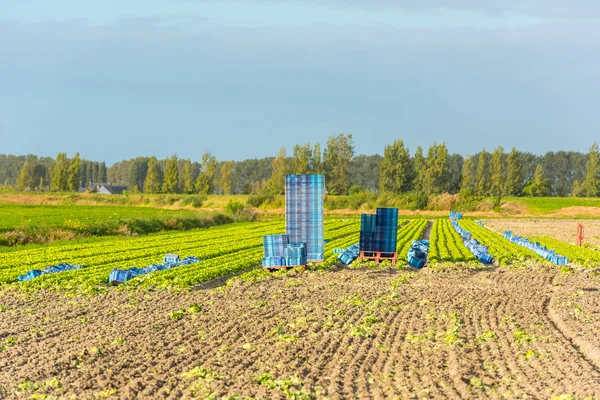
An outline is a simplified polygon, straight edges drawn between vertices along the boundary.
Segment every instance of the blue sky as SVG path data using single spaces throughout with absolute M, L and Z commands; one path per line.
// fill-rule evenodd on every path
M 404 0 L 163 0 L 147 1 L 3 0 L 0 6 L 0 153 L 55 155 L 58 151 L 81 152 L 83 157 L 111 162 L 140 155 L 199 157 L 209 150 L 225 161 L 273 155 L 283 145 L 290 151 L 294 143 L 325 142 L 328 136 L 342 132 L 354 134 L 358 153 L 382 153 L 385 144 L 402 137 L 411 150 L 445 140 L 451 151 L 468 154 L 500 145 L 538 153 L 561 149 L 585 151 L 598 136 L 600 89 L 600 2 L 548 0 L 434 0 L 419 2 Z

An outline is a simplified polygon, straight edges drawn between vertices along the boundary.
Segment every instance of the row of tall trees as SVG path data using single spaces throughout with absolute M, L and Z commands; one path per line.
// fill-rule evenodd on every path
M 211 194 L 216 192 L 223 193 L 232 193 L 232 183 L 228 180 L 227 175 L 231 176 L 233 162 L 219 164 L 215 156 L 208 152 L 203 154 L 201 162 L 193 162 L 189 159 L 179 159 L 175 154 L 164 160 L 160 160 L 155 157 L 141 157 L 117 163 L 110 168 L 108 173 L 109 181 L 119 185 L 126 185 L 134 192 L 142 192 L 155 194 L 160 193 Z M 217 180 L 219 170 L 224 174 L 223 179 Z
M 81 167 L 79 153 L 72 159 L 68 159 L 66 153 L 59 153 L 53 163 L 49 174 L 44 165 L 29 159 L 25 160 L 18 176 L 17 181 L 17 188 L 20 190 L 42 190 L 48 186 L 53 190 L 58 191 L 75 191 L 79 190 L 81 177 L 80 170 Z
M 508 153 L 500 146 L 490 153 L 484 149 L 476 154 L 464 156 L 449 153 L 445 143 L 435 143 L 425 151 L 419 146 L 413 153 L 400 138 L 385 147 L 382 155 L 355 155 L 355 147 L 352 135 L 341 134 L 330 137 L 323 148 L 318 144 L 297 144 L 289 156 L 284 147 L 275 156 L 234 162 L 220 162 L 209 151 L 203 154 L 200 161 L 178 158 L 174 155 L 163 160 L 152 157 L 141 157 L 116 163 L 107 169 L 105 164 L 79 159 L 78 155 L 69 160 L 63 152 L 54 159 L 31 156 L 0 156 L 0 182 L 15 185 L 24 190 L 52 189 L 57 190 L 75 190 L 92 182 L 126 185 L 132 192 L 204 194 L 222 193 L 281 194 L 284 190 L 284 178 L 286 174 L 320 173 L 325 175 L 328 193 L 336 195 L 349 193 L 350 189 L 396 193 L 416 192 L 428 195 L 443 193 L 460 193 L 466 196 L 588 196 L 593 197 L 600 196 L 600 158 L 597 144 L 593 145 L 587 154 L 576 152 L 550 152 L 540 156 L 512 149 Z
M 597 144 L 593 144 L 586 158 L 574 153 L 559 152 L 552 155 L 550 164 L 541 160 L 533 163 L 534 169 L 531 173 L 532 161 L 530 155 L 521 153 L 514 148 L 506 155 L 502 147 L 497 147 L 491 155 L 483 150 L 476 156 L 468 156 L 463 163 L 461 185 L 460 192 L 464 195 L 491 196 L 495 197 L 524 195 L 531 196 L 567 195 L 595 197 L 600 196 L 600 171 L 598 163 L 599 154 Z M 544 164 L 548 165 L 549 171 L 545 171 Z
M 419 147 L 412 158 L 402 140 L 396 140 L 393 144 L 386 146 L 380 166 L 380 192 L 401 193 L 413 191 L 429 195 L 444 192 L 454 193 L 458 191 L 465 196 L 492 196 L 496 197 L 525 195 L 530 196 L 584 196 L 595 197 L 600 196 L 600 177 L 598 147 L 595 143 L 587 155 L 574 152 L 566 152 L 548 153 L 540 158 L 529 153 L 522 153 L 513 148 L 507 155 L 502 147 L 498 147 L 490 154 L 485 149 L 477 154 L 464 157 L 448 154 L 445 144 L 435 144 L 429 148 L 427 156 L 423 157 L 423 150 Z
M 347 194 L 351 185 L 350 174 L 350 166 L 355 153 L 352 135 L 340 134 L 329 138 L 323 151 L 318 143 L 313 146 L 309 143 L 294 146 L 292 158 L 287 157 L 286 149 L 282 148 L 271 163 L 271 174 L 269 178 L 264 180 L 258 186 L 253 188 L 254 193 L 260 192 L 275 195 L 284 193 L 285 175 L 290 174 L 324 174 L 328 192 L 335 195 Z
M 59 153 L 56 158 L 50 163 L 32 157 L 26 158 L 20 170 L 16 183 L 17 189 L 31 191 L 35 190 L 39 191 L 44 190 L 49 188 L 55 191 L 77 191 L 82 187 L 87 187 L 90 183 L 95 182 L 106 183 L 107 170 L 105 163 L 92 162 L 85 160 L 81 160 L 78 152 L 73 159 L 68 159 L 66 153 Z

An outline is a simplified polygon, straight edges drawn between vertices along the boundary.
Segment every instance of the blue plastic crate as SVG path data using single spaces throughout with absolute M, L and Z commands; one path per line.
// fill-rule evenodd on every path
M 133 278 L 133 276 L 131 272 L 127 270 L 125 270 L 113 269 L 110 274 L 109 277 L 109 282 L 112 284 L 120 284 L 124 283 Z
M 24 281 L 28 281 L 36 278 L 42 274 L 42 271 L 38 270 L 30 270 L 25 274 L 21 276 L 20 275 L 17 279 L 22 282 Z
M 424 267 L 426 263 L 424 260 L 413 256 L 409 256 L 408 259 L 408 264 L 414 267 L 415 268 L 420 269 Z
M 175 254 L 168 254 L 163 258 L 163 262 L 166 263 L 176 263 L 180 261 L 180 259 L 179 255 Z

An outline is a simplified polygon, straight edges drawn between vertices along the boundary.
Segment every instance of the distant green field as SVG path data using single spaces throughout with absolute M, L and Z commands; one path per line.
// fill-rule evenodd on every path
M 145 219 L 153 217 L 178 216 L 186 216 L 201 215 L 198 211 L 182 210 L 170 210 L 146 207 L 116 206 L 50 205 L 28 205 L 0 204 L 0 233 L 16 229 L 34 226 L 49 227 L 63 227 L 68 220 L 81 222 L 87 225 L 109 221 L 113 222 L 128 219 Z
M 565 197 L 519 197 L 517 198 L 504 198 L 503 201 L 512 201 L 524 204 L 529 208 L 531 212 L 543 214 L 555 212 L 563 208 L 574 207 L 600 207 L 600 198 L 587 198 Z

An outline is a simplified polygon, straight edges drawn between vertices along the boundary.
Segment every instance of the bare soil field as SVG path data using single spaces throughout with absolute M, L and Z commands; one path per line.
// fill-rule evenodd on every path
M 0 290 L 0 398 L 118 398 L 122 399 L 191 398 L 334 398 L 550 398 L 567 394 L 575 398 L 600 397 L 600 278 L 586 273 L 559 273 L 556 268 L 502 269 L 477 270 L 457 267 L 434 271 L 354 270 L 297 273 L 268 277 L 257 283 L 236 281 L 223 288 L 182 293 L 162 292 L 127 292 L 112 288 L 107 294 L 89 297 L 71 297 L 56 293 L 42 292 L 30 294 Z
M 574 245 L 576 244 L 576 229 L 578 224 L 584 224 L 585 242 L 597 248 L 600 248 L 600 220 L 562 219 L 490 219 L 484 221 L 487 227 L 500 233 L 509 230 L 521 236 L 530 237 L 548 236 L 567 243 Z

